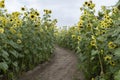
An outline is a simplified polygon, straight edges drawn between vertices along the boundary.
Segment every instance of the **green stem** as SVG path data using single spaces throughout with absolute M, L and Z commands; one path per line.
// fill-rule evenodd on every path
M 98 54 L 99 60 L 101 71 L 100 75 L 103 75 L 104 73 L 103 65 L 102 62 L 101 57 L 99 52 Z M 98 47 L 96 47 L 97 49 L 98 51 Z

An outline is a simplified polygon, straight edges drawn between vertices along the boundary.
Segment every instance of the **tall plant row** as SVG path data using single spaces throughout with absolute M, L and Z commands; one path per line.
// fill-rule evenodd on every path
M 108 8 L 104 6 L 102 6 L 100 11 L 99 11 L 98 15 L 95 15 L 95 4 L 91 1 L 86 1 L 80 9 L 82 13 L 82 14 L 80 17 L 80 19 L 77 25 L 73 26 L 68 29 L 62 29 L 58 30 L 57 37 L 58 44 L 64 47 L 66 47 L 75 51 L 78 56 L 80 65 L 79 66 L 80 68 L 83 72 L 85 76 L 85 80 L 119 80 L 120 78 L 120 12 L 119 7 L 114 7 Z
M 5 5 L 4 4 L 4 0 L 2 0 L 0 3 L 0 8 L 1 6 L 0 13 L 0 80 L 17 80 L 19 75 L 23 74 L 22 73 L 32 69 L 39 64 L 44 62 L 45 61 L 49 60 L 49 59 L 53 52 L 54 48 L 54 40 L 55 42 L 54 34 L 54 30 L 56 26 L 56 20 L 52 20 L 50 16 L 51 12 L 51 10 L 44 10 L 44 14 L 42 18 L 41 18 L 39 13 L 37 10 L 33 9 L 28 9 L 24 7 L 22 7 L 20 12 L 15 11 L 17 12 L 8 13 L 6 9 L 3 9 Z

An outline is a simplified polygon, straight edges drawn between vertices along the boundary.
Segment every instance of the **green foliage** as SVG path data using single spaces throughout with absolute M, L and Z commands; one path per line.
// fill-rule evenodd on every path
M 20 12 L 13 12 L 10 14 L 3 10 L 0 10 L 0 49 L 0 80 L 3 78 L 5 80 L 17 80 L 19 75 L 23 74 L 22 73 L 32 69 L 39 64 L 44 62 L 45 61 L 49 60 L 49 59 L 52 54 L 54 49 L 54 45 L 55 39 L 54 33 L 56 22 L 56 20 L 52 20 L 50 19 L 50 15 L 51 11 L 49 10 L 46 10 L 45 9 L 43 18 L 40 18 L 38 11 L 33 9 L 27 10 L 26 8 L 26 11 Z M 47 13 L 45 12 L 47 11 Z
M 114 79 L 117 80 L 119 80 L 120 78 L 120 70 L 117 72 L 116 73 Z
M 80 8 L 82 13 L 81 17 L 80 15 L 80 20 L 78 23 L 78 25 L 70 27 L 68 30 L 60 30 L 58 33 L 58 44 L 65 47 L 69 48 L 75 51 L 76 51 L 77 54 L 79 58 L 80 65 L 80 69 L 84 72 L 86 80 L 114 80 L 114 78 L 120 68 L 120 29 L 120 12 L 118 8 L 114 7 L 112 9 L 108 9 L 104 6 L 102 6 L 102 8 L 97 17 L 94 13 L 95 13 L 94 5 L 96 5 L 90 1 L 91 2 L 85 2 L 83 6 L 83 7 Z M 80 36 L 80 40 L 79 38 Z

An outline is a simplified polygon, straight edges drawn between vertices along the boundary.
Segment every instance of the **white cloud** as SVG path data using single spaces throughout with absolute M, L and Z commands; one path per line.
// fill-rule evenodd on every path
M 25 5 L 26 7 L 30 8 L 34 8 L 38 10 L 42 13 L 43 11 L 43 9 L 51 9 L 53 13 L 52 14 L 52 18 L 57 18 L 58 20 L 58 25 L 61 26 L 68 25 L 68 26 L 70 25 L 74 25 L 79 20 L 80 12 L 79 8 L 81 7 L 85 0 L 6 0 L 6 8 L 7 8 L 9 12 L 15 11 L 19 11 L 21 7 Z M 92 1 L 96 3 L 96 7 L 97 11 L 99 10 L 101 5 L 110 6 L 115 4 L 118 0 L 94 0 Z
M 21 6 L 23 5 L 17 1 L 19 0 L 12 0 L 14 1 L 10 0 L 6 0 L 5 3 L 6 4 L 5 7 L 7 8 L 8 12 L 17 11 L 19 11 Z

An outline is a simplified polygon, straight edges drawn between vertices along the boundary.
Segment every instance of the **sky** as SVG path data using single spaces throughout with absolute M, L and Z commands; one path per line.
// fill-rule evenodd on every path
M 28 8 L 32 8 L 36 9 L 41 13 L 39 14 L 43 14 L 43 10 L 46 9 L 51 9 L 52 11 L 52 19 L 57 19 L 58 21 L 57 25 L 60 26 L 71 26 L 77 23 L 79 20 L 80 14 L 81 16 L 80 8 L 82 5 L 86 0 L 5 0 L 6 9 L 8 9 L 8 12 L 18 11 L 22 8 L 20 7 L 26 6 Z M 118 0 L 92 0 L 96 5 L 96 11 L 100 10 L 100 8 L 102 5 L 109 6 L 115 5 Z

